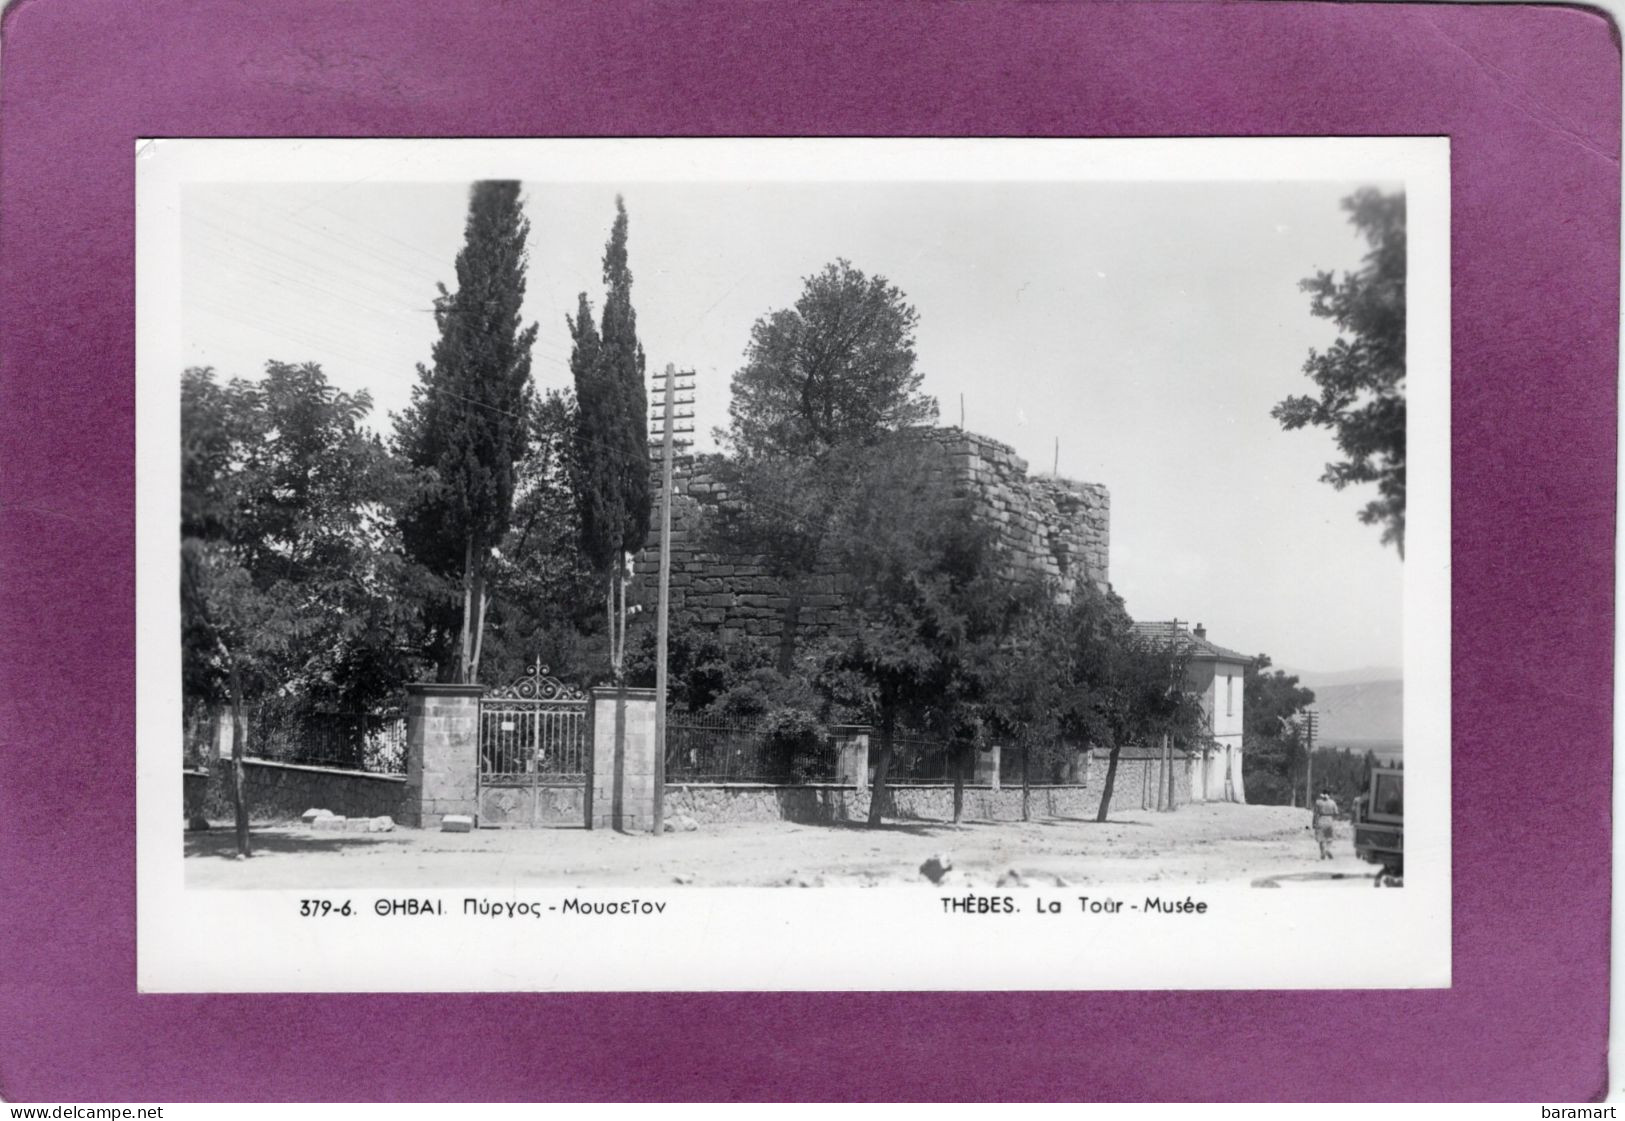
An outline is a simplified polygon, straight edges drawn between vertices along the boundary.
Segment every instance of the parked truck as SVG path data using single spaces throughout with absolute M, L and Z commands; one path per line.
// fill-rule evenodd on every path
M 1361 860 L 1381 866 L 1375 878 L 1375 886 L 1400 886 L 1403 875 L 1403 764 L 1400 758 L 1377 758 L 1369 768 L 1364 792 L 1355 799 L 1352 816 L 1355 851 Z

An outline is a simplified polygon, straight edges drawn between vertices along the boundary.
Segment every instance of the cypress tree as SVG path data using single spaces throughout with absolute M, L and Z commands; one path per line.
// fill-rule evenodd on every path
M 617 213 L 603 259 L 603 280 L 607 290 L 599 329 L 594 329 L 588 296 L 580 294 L 576 316 L 567 318 L 574 342 L 571 359 L 578 404 L 576 483 L 583 553 L 605 580 L 611 673 L 618 682 L 623 674 L 626 620 L 625 587 L 625 555 L 641 548 L 647 536 L 652 501 L 648 453 L 645 355 L 636 335 L 636 316 L 631 299 L 632 276 L 627 255 L 628 216 L 622 198 L 616 197 Z
M 403 454 L 431 480 L 401 518 L 407 552 L 443 580 L 460 582 L 460 607 L 440 613 L 456 620 L 455 659 L 450 659 L 451 630 L 443 621 L 439 638 L 442 679 L 466 682 L 477 680 L 487 594 L 486 570 L 491 550 L 506 532 L 512 509 L 516 461 L 524 455 L 532 397 L 529 361 L 538 326 L 521 327 L 520 308 L 524 299 L 529 224 L 522 214 L 517 181 L 481 181 L 473 185 L 463 247 L 456 258 L 456 292 L 441 285 L 434 312 L 440 335 L 432 350 L 433 368 L 419 367 L 412 403 L 397 421 L 397 442 Z

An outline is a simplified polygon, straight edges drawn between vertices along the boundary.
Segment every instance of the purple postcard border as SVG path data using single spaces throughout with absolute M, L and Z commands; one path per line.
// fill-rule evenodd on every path
M 1621 51 L 1611 23 L 1594 11 L 1566 7 L 1325 3 L 558 2 L 341 0 L 198 4 L 183 0 L 17 0 L 0 26 L 0 726 L 0 1097 L 13 1101 L 642 1099 L 1587 1100 L 1606 1088 Z M 1454 987 L 1431 992 L 1299 992 L 545 995 L 140 995 L 135 992 L 133 143 L 136 136 L 921 135 L 1157 136 L 1164 135 L 1450 135 L 1453 176 Z

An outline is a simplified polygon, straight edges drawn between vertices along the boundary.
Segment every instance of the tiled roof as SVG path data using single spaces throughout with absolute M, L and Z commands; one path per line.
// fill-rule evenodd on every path
M 1161 621 L 1157 622 L 1134 622 L 1131 629 L 1138 636 L 1152 642 L 1164 644 L 1177 643 L 1180 652 L 1194 658 L 1212 658 L 1217 660 L 1249 663 L 1254 660 L 1251 656 L 1220 646 L 1202 637 L 1196 636 L 1184 622 Z

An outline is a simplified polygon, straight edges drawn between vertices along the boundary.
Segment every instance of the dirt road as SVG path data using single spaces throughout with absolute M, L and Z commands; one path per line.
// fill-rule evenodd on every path
M 486 830 L 465 834 L 404 830 L 383 834 L 323 833 L 296 826 L 255 829 L 253 860 L 236 862 L 230 829 L 186 834 L 186 880 L 188 887 L 299 889 L 548 885 L 588 888 L 630 886 L 866 886 L 925 883 L 918 869 L 932 854 L 950 853 L 960 885 L 989 887 L 1013 871 L 1036 885 L 1112 882 L 1245 883 L 1282 875 L 1287 883 L 1320 882 L 1323 874 L 1368 877 L 1373 869 L 1355 859 L 1345 825 L 1340 826 L 1334 861 L 1318 861 L 1305 809 L 1215 804 L 1182 806 L 1176 813 L 1127 812 L 1103 824 L 1077 819 L 1049 819 L 1027 823 L 890 822 L 876 831 L 857 824 L 809 825 L 780 822 L 708 826 L 658 837 L 576 829 Z

